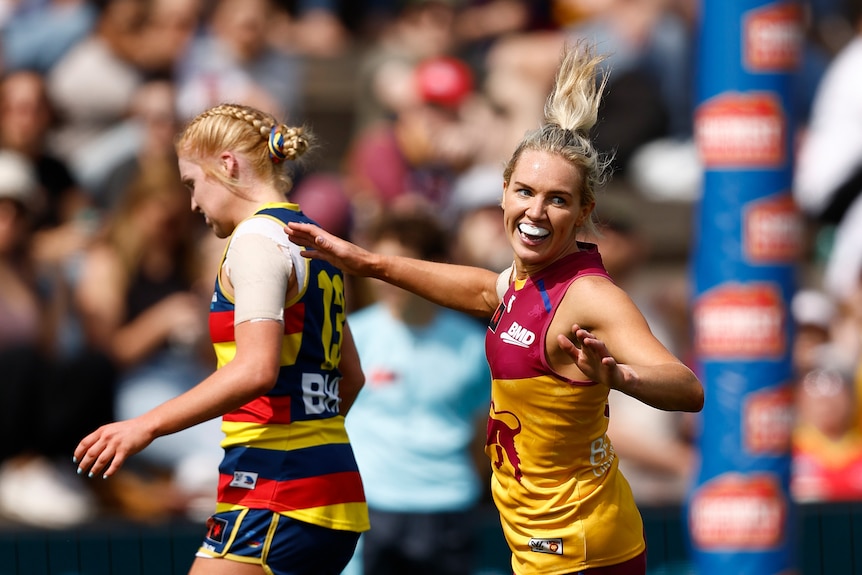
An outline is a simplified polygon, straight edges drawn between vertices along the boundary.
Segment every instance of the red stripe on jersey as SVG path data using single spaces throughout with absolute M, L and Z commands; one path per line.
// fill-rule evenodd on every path
M 226 311 L 211 311 L 209 315 L 209 326 L 212 343 L 225 343 L 234 341 L 234 310 L 228 310 Z M 305 305 L 302 303 L 297 303 L 286 310 L 284 321 L 284 334 L 293 334 L 302 332 L 304 327 Z
M 223 416 L 223 421 L 240 422 L 247 422 L 265 424 L 287 424 L 291 423 L 291 417 L 290 412 L 291 400 L 290 396 L 261 396 L 244 405 L 238 409 L 228 413 Z
M 209 315 L 209 328 L 211 340 L 214 344 L 219 343 L 234 342 L 234 310 L 222 311 L 215 312 L 211 311 Z
M 263 508 L 278 512 L 285 512 L 346 503 L 365 503 L 364 491 L 358 471 L 351 471 L 286 481 L 258 478 L 253 489 L 230 486 L 234 476 L 222 474 L 219 480 L 219 502 L 254 508 Z
M 299 333 L 303 331 L 305 318 L 305 303 L 299 302 L 286 309 L 285 312 L 284 322 L 285 326 L 284 333 L 289 334 Z

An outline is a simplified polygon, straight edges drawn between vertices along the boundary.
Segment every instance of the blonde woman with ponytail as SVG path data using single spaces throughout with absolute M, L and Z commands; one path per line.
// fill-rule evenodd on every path
M 224 457 L 216 473 L 219 478 L 218 503 L 189 575 L 339 575 L 353 554 L 360 533 L 370 528 L 361 478 L 344 427 L 344 416 L 365 381 L 346 319 L 343 273 L 325 261 L 307 259 L 282 231 L 288 223 L 312 223 L 287 196 L 291 186 L 288 163 L 299 160 L 313 142 L 305 128 L 282 125 L 270 115 L 250 107 L 226 104 L 204 111 L 187 125 L 176 144 L 181 176 L 190 193 L 192 210 L 202 215 L 217 236 L 228 240 L 218 271 L 210 307 L 210 332 L 217 359 L 217 370 L 192 389 L 135 418 L 103 426 L 83 439 L 73 453 L 80 473 L 109 479 L 128 458 L 160 437 L 221 416 Z
M 604 181 L 607 159 L 599 156 L 588 135 L 595 122 L 604 85 L 597 68 L 601 60 L 588 45 L 576 44 L 565 48 L 553 90 L 546 102 L 544 125 L 526 134 L 503 170 L 501 208 L 514 256 L 513 266 L 501 272 L 372 253 L 309 224 L 289 223 L 285 231 L 295 243 L 306 246 L 308 257 L 333 263 L 348 273 L 382 279 L 440 304 L 489 319 L 485 349 L 493 377 L 486 449 L 492 468 L 492 493 L 512 556 L 512 571 L 518 575 L 563 574 L 639 575 L 646 572 L 646 548 L 641 517 L 607 435 L 609 390 L 617 389 L 661 410 L 700 411 L 704 393 L 698 377 L 653 336 L 644 318 L 629 296 L 609 278 L 595 245 L 579 242 L 579 233 L 591 228 L 597 190 Z

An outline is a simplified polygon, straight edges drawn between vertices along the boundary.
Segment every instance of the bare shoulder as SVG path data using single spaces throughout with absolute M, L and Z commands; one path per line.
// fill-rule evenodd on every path
M 568 330 L 575 323 L 601 337 L 609 337 L 609 332 L 622 328 L 642 328 L 646 326 L 645 319 L 627 292 L 614 283 L 610 278 L 598 275 L 590 275 L 581 277 L 572 282 L 561 302 L 554 321 L 559 329 Z
M 587 275 L 578 278 L 570 284 L 561 304 L 575 310 L 586 318 L 608 314 L 608 306 L 633 303 L 626 292 L 606 276 L 598 275 Z

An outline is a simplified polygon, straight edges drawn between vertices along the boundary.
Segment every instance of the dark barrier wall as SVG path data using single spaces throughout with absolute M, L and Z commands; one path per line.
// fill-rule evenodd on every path
M 702 466 L 688 503 L 687 516 L 692 558 L 699 575 L 762 575 L 795 573 L 793 507 L 789 496 L 790 446 L 792 407 L 790 354 L 792 330 L 788 309 L 795 287 L 796 266 L 802 247 L 802 222 L 791 198 L 792 158 L 791 83 L 801 55 L 801 7 L 796 2 L 751 0 L 703 0 L 699 40 L 695 139 L 705 168 L 702 199 L 698 207 L 692 269 L 694 289 L 693 324 L 696 356 L 706 392 L 700 439 Z
M 188 523 L 150 525 L 104 522 L 64 531 L 26 530 L 0 524 L 0 575 L 186 575 L 205 529 L 205 525 Z M 799 506 L 797 515 L 800 575 L 862 575 L 862 501 L 836 504 L 808 504 Z M 648 546 L 648 575 L 690 575 L 694 572 L 688 556 L 682 510 L 678 507 L 643 507 L 642 511 Z M 479 533 L 479 562 L 474 575 L 511 575 L 510 553 L 501 532 L 496 509 L 490 506 L 481 510 L 477 517 Z M 735 575 L 736 571 L 730 570 L 726 575 Z

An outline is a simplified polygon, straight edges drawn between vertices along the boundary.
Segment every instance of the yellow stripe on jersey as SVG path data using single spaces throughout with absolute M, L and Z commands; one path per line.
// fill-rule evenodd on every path
M 234 358 L 236 351 L 236 347 L 235 342 L 212 343 L 217 359 L 217 369 L 221 368 Z
M 280 358 L 280 365 L 294 365 L 296 362 L 302 342 L 302 332 L 291 334 L 285 334 L 282 339 L 282 342 Z
M 221 428 L 226 437 L 221 444 L 224 449 L 236 446 L 247 446 L 264 449 L 287 451 L 328 444 L 350 443 L 342 416 L 337 416 L 327 419 L 318 419 L 306 421 L 295 421 L 287 425 L 262 425 L 250 422 L 231 422 L 223 421 Z
M 303 334 L 301 333 L 286 334 L 282 337 L 280 359 L 280 365 L 291 365 L 295 364 L 300 350 Z M 213 346 L 217 359 L 217 367 L 221 368 L 234 358 L 236 351 L 236 346 L 235 342 L 231 342 L 214 343 Z

